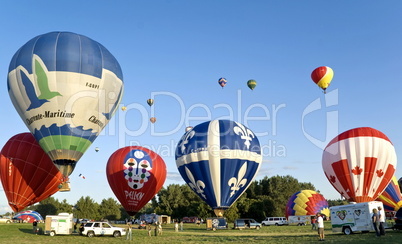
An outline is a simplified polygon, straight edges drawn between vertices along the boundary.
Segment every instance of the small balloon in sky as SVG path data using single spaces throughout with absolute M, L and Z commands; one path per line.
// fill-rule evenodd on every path
M 218 81 L 219 85 L 223 88 L 227 83 L 227 80 L 225 78 L 221 77 L 221 79 L 220 77 Z
M 255 86 L 256 88 L 257 82 L 256 81 L 251 79 L 252 80 L 248 80 L 247 85 L 251 90 L 254 90 Z
M 326 90 L 330 84 L 333 78 L 334 74 L 333 70 L 330 67 L 326 66 L 322 66 L 317 68 L 312 72 L 311 76 L 312 80 L 322 89 L 323 89 L 324 93 L 326 93 Z

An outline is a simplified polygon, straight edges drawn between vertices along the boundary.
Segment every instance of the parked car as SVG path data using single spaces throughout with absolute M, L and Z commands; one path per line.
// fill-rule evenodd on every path
M 394 218 L 395 222 L 394 226 L 392 228 L 395 230 L 402 230 L 402 208 L 400 208 L 396 213 Z
M 84 230 L 82 231 L 82 235 L 87 235 L 88 237 L 101 236 L 110 236 L 119 237 L 123 235 L 126 235 L 126 231 L 125 228 L 117 227 L 112 226 L 111 224 L 107 222 L 103 222 L 99 221 L 100 222 L 87 222 L 84 226 Z
M 262 226 L 266 226 L 275 225 L 277 226 L 288 225 L 288 221 L 287 221 L 286 217 L 267 217 L 264 221 L 260 222 L 262 223 Z
M 257 229 L 257 230 L 261 228 L 262 224 L 257 222 L 256 220 L 248 218 L 244 218 L 242 219 L 236 219 L 234 222 L 234 229 L 245 229 L 243 228 Z
M 11 218 L 8 216 L 0 216 L 0 223 L 12 223 L 13 222 Z

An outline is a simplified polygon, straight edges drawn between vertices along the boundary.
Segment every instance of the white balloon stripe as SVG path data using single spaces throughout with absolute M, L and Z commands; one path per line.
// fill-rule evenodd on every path
M 221 150 L 220 149 L 219 154 L 220 159 L 238 159 L 242 160 L 253 161 L 256 163 L 261 164 L 262 162 L 262 158 L 261 154 L 258 154 L 254 152 L 241 150 Z M 176 160 L 177 166 L 178 167 L 194 162 L 195 163 L 197 162 L 209 160 L 209 156 L 208 151 L 199 151 L 201 152 L 196 152 L 185 155 L 184 155 Z
M 221 206 L 221 159 L 220 155 L 216 153 L 216 150 L 220 148 L 219 120 L 214 120 L 210 122 L 208 129 L 207 143 L 209 163 L 211 181 L 212 183 L 213 189 L 216 199 L 216 206 Z

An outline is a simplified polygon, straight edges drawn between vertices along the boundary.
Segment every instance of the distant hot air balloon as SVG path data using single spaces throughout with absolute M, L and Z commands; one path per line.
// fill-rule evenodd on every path
M 324 94 L 325 93 L 327 88 L 330 84 L 333 78 L 334 73 L 332 69 L 330 67 L 326 66 L 322 66 L 317 68 L 312 72 L 311 76 L 312 80 L 321 88 L 324 90 Z
M 248 80 L 247 85 L 251 90 L 254 90 L 255 86 L 256 88 L 257 82 L 254 80 Z
M 185 132 L 187 132 L 192 129 L 194 128 L 192 126 L 188 126 L 185 128 Z
M 219 85 L 223 88 L 227 83 L 227 80 L 225 78 L 221 77 L 218 81 Z
M 21 133 L 10 138 L 1 150 L 0 165 L 0 173 L 2 185 L 10 206 L 14 212 L 18 212 L 31 205 L 47 198 L 57 192 L 62 182 L 63 176 L 48 156 L 39 145 L 31 133 Z
M 397 179 L 394 175 L 392 179 L 388 185 L 385 189 L 385 190 L 377 199 L 377 201 L 379 201 L 383 202 L 384 210 L 387 211 L 398 211 L 402 206 L 402 197 Z
M 83 179 L 87 179 L 86 178 L 83 174 L 79 174 L 79 177 Z
M 155 123 L 156 122 L 156 118 L 155 117 L 151 117 L 150 120 L 151 123 Z
M 28 223 L 32 223 L 35 221 L 39 222 L 44 220 L 42 216 L 38 212 L 31 210 L 27 210 L 17 213 L 14 217 L 14 218 L 19 219 L 23 221 Z
M 331 215 L 328 207 L 328 203 L 324 197 L 321 194 L 311 190 L 303 190 L 298 192 L 297 192 L 290 197 L 286 206 L 286 212 L 285 210 L 286 217 L 291 216 L 314 215 L 321 213 L 327 216 Z
M 343 132 L 331 141 L 324 150 L 322 160 L 323 169 L 327 178 L 336 190 L 349 201 L 358 202 L 364 202 L 373 201 L 378 198 L 385 189 L 391 180 L 394 174 L 397 163 L 397 158 L 394 147 L 386 135 L 375 129 L 368 127 L 360 127 Z
M 127 109 L 127 107 L 123 106 L 121 108 L 122 111 L 126 111 Z
M 111 119 L 119 104 L 123 93 L 123 79 L 120 65 L 110 52 L 103 46 L 97 42 L 85 36 L 69 32 L 50 32 L 31 39 L 16 52 L 10 63 L 8 75 L 8 89 L 10 97 L 18 113 L 43 149 L 66 178 L 73 172 L 77 162 Z
M 151 106 L 154 104 L 154 99 L 148 99 L 147 102 L 148 105 Z
M 176 163 L 181 176 L 194 192 L 210 206 L 214 209 L 216 216 L 222 216 L 225 210 L 229 208 L 242 194 L 252 182 L 260 167 L 262 160 L 260 145 L 258 139 L 252 131 L 243 125 L 234 121 L 224 120 L 214 120 L 197 125 L 193 129 L 186 132 L 180 140 L 176 149 Z
M 107 163 L 106 169 L 106 173 L 109 184 L 115 195 L 129 215 L 133 216 L 140 211 L 142 207 L 146 204 L 156 195 L 163 185 L 165 181 L 167 172 L 165 163 L 159 155 L 149 149 L 138 146 L 132 146 L 119 149 L 112 154 Z
M 95 147 L 95 151 L 98 152 L 100 150 L 99 147 Z

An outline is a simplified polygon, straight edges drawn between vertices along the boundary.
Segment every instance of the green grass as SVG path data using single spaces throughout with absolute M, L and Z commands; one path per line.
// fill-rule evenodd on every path
M 160 236 L 155 236 L 149 237 L 146 230 L 133 229 L 133 243 L 161 244 L 168 243 L 205 244 L 222 242 L 234 244 L 241 243 L 248 243 L 252 244 L 257 243 L 320 243 L 316 231 L 311 230 L 311 226 L 268 226 L 258 230 L 232 230 L 234 229 L 211 231 L 205 229 L 205 225 L 198 226 L 194 224 L 184 224 L 184 231 L 175 232 L 173 224 L 163 225 L 163 234 Z M 74 235 L 49 237 L 48 235 L 36 235 L 32 233 L 32 224 L 14 224 L 0 224 L 0 243 L 80 243 L 119 243 L 125 240 L 125 236 L 119 238 L 109 237 L 99 237 L 89 238 L 85 236 Z M 329 221 L 325 225 L 326 243 L 400 243 L 402 242 L 402 231 L 387 230 L 387 235 L 376 239 L 374 232 L 366 233 L 358 233 L 347 236 L 340 233 L 332 233 Z M 37 225 L 44 230 L 44 224 Z

